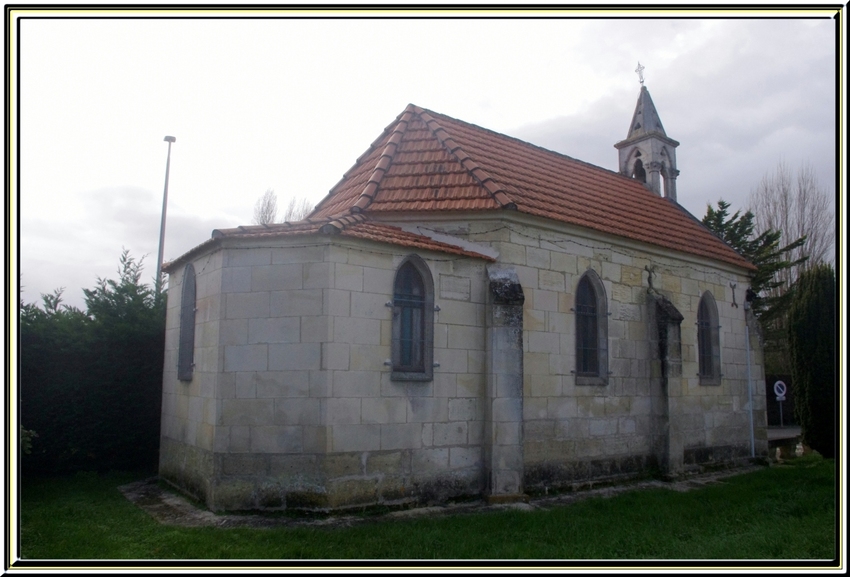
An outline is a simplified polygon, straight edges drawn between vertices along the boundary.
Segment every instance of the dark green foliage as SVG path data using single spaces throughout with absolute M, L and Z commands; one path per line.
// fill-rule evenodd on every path
M 756 297 L 751 303 L 753 313 L 764 323 L 784 314 L 790 302 L 791 291 L 787 290 L 782 296 L 777 297 L 769 295 L 784 282 L 777 277 L 778 272 L 804 262 L 805 258 L 794 261 L 786 260 L 784 256 L 805 243 L 806 236 L 799 238 L 784 247 L 780 247 L 781 231 L 769 230 L 754 238 L 754 215 L 750 210 L 741 215 L 739 210 L 730 217 L 728 213 L 730 204 L 720 199 L 716 210 L 709 204 L 702 223 L 759 269 L 751 278 L 751 289 Z
M 781 273 L 806 261 L 806 257 L 791 261 L 791 255 L 807 241 L 805 236 L 795 240 L 784 247 L 780 247 L 781 231 L 769 230 L 754 237 L 754 215 L 750 210 L 743 214 L 738 211 L 729 217 L 729 204 L 721 199 L 717 204 L 717 211 L 709 204 L 702 223 L 759 269 L 750 278 L 750 288 L 745 297 L 749 302 L 753 313 L 759 321 L 764 344 L 766 370 L 770 372 L 782 372 L 785 368 L 788 355 L 788 342 L 786 318 L 794 288 L 786 286 Z
M 830 265 L 818 265 L 801 275 L 796 284 L 796 290 L 789 312 L 789 334 L 795 402 L 795 415 L 802 428 L 804 442 L 825 457 L 835 457 L 836 363 L 836 332 L 835 273 Z
M 164 299 L 155 297 L 153 290 L 140 283 L 142 265 L 124 251 L 120 260 L 118 280 L 99 279 L 95 289 L 84 290 L 87 312 L 61 304 L 61 289 L 50 295 L 42 295 L 42 307 L 22 303 L 20 314 L 20 394 L 22 426 L 38 435 L 29 439 L 31 451 L 22 455 L 23 473 L 48 472 L 52 473 L 79 470 L 154 470 L 158 459 L 159 430 L 164 340 Z

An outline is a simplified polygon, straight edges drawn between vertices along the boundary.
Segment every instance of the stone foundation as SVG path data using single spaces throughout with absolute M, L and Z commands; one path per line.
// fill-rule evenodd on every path
M 444 502 L 454 499 L 481 495 L 484 489 L 482 476 L 477 468 L 417 473 L 411 470 L 411 463 L 418 458 L 410 451 L 393 451 L 355 454 L 299 455 L 213 454 L 171 441 L 165 441 L 161 448 L 160 477 L 180 491 L 204 503 L 213 511 L 264 510 L 301 510 L 324 511 L 378 505 L 395 506 L 412 504 L 425 505 Z
M 645 454 L 567 462 L 545 462 L 526 466 L 524 483 L 528 493 L 535 494 L 572 489 L 576 485 L 619 482 L 645 475 L 652 475 L 658 472 L 658 461 L 654 455 Z

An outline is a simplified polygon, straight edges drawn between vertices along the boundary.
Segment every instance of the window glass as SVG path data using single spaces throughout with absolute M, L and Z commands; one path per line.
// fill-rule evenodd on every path
M 588 278 L 584 277 L 580 282 L 577 289 L 575 304 L 577 332 L 576 336 L 577 350 L 577 374 L 595 376 L 599 374 L 598 350 L 598 323 L 597 318 L 598 312 L 595 294 Z
M 700 299 L 697 315 L 697 338 L 698 372 L 701 384 L 719 384 L 722 376 L 721 369 L 718 314 L 715 300 L 710 292 L 706 291 Z
M 400 336 L 400 354 L 398 370 L 407 371 L 424 371 L 424 315 L 425 293 L 422 278 L 409 261 L 399 269 L 394 298 L 395 306 L 399 308 Z
M 433 281 L 426 262 L 416 255 L 409 255 L 402 263 L 396 272 L 393 288 L 392 360 L 392 380 L 407 380 L 430 381 L 433 376 L 433 324 L 434 312 Z

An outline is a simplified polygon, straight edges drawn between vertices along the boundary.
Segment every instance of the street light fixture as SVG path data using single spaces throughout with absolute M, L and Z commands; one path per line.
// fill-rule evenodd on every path
M 166 168 L 162 210 L 160 234 L 156 277 L 155 282 L 155 292 L 156 298 L 159 298 L 161 289 L 162 263 L 163 257 L 163 251 L 166 217 L 167 200 L 169 176 L 171 143 L 176 142 L 176 138 L 172 136 L 165 136 L 164 141 L 168 142 L 168 151 Z

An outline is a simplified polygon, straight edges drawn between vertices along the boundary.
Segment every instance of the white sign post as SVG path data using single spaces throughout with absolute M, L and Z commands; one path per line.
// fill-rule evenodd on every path
M 787 391 L 787 386 L 783 381 L 779 380 L 774 384 L 774 392 L 776 396 L 776 400 L 779 402 L 780 416 L 780 426 L 784 427 L 782 407 L 782 403 L 785 399 L 785 395 Z

